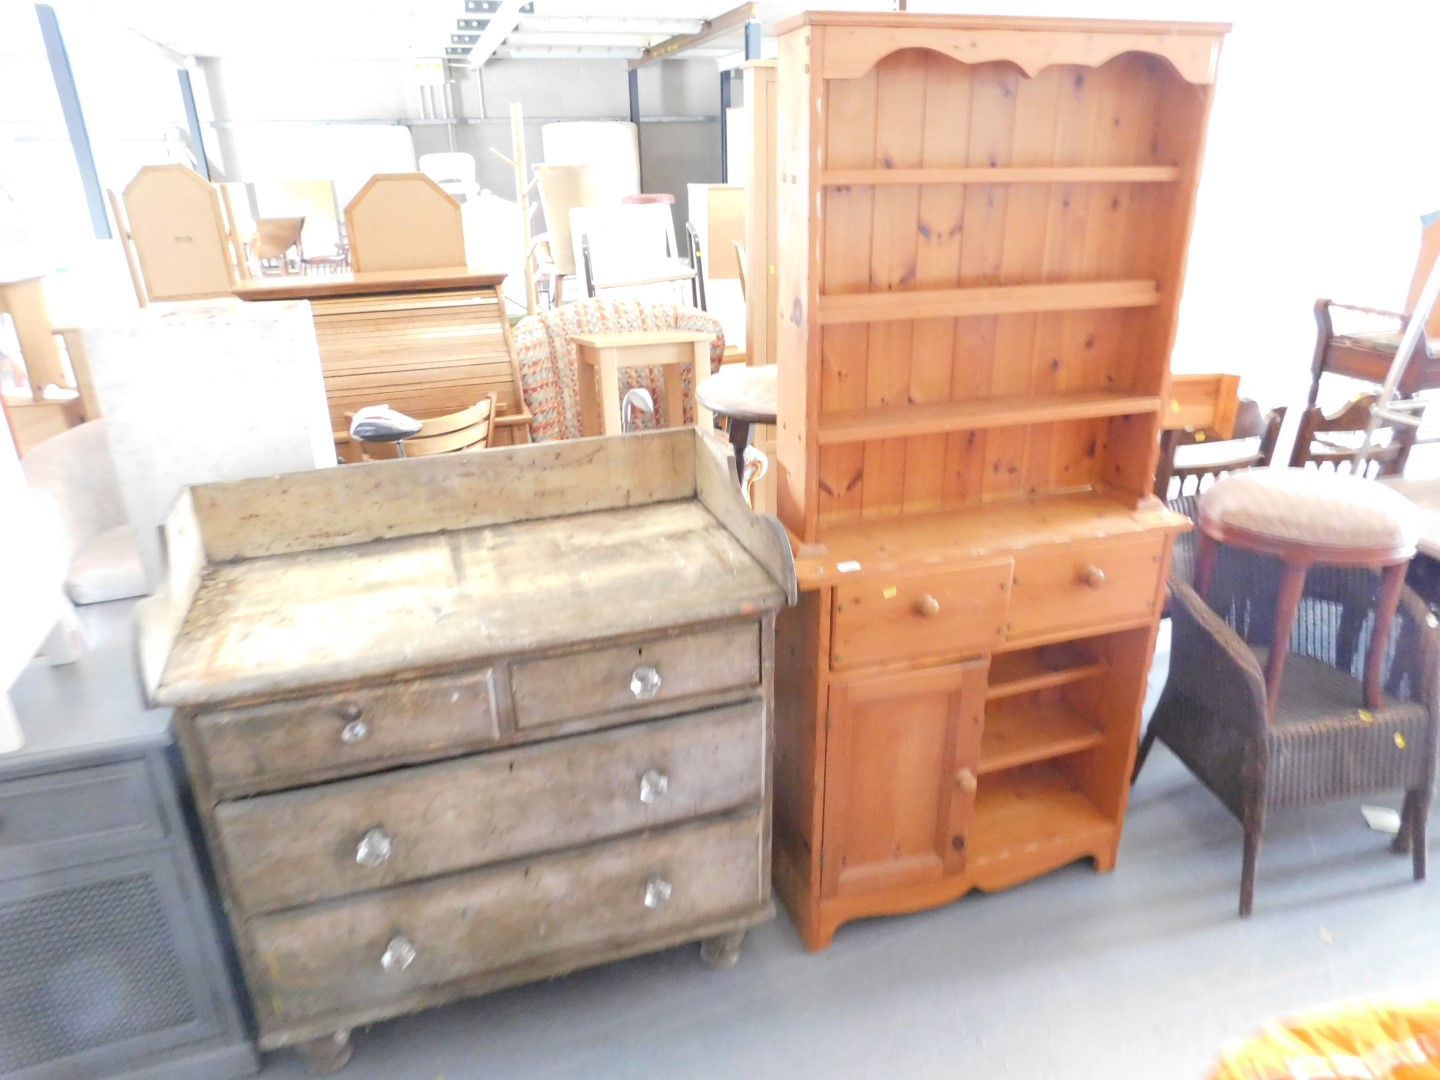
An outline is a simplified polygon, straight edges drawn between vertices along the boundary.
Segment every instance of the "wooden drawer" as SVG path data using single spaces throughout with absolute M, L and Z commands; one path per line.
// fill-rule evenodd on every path
M 1118 543 L 1071 548 L 1051 554 L 1017 556 L 1007 632 L 1011 640 L 1068 629 L 1141 618 L 1156 611 L 1165 538 L 1161 535 Z
M 1003 640 L 1012 569 L 1011 559 L 1005 558 L 958 568 L 836 586 L 830 663 L 837 669 L 901 660 L 966 656 L 986 652 Z
M 760 684 L 760 624 L 742 622 L 707 631 L 513 664 L 511 682 L 517 727 L 524 729 L 610 713 L 618 710 L 732 689 L 756 687 Z
M 249 913 L 265 912 L 573 846 L 760 802 L 765 771 L 765 705 L 758 699 L 739 705 L 605 733 L 583 736 L 290 792 L 219 804 L 215 814 L 216 830 L 238 906 Z
M 212 784 L 220 792 L 273 790 L 309 780 L 363 771 L 380 765 L 451 753 L 495 741 L 499 735 L 492 671 L 486 670 L 473 674 L 428 678 L 252 707 L 200 714 L 195 721 L 197 743 Z
M 75 843 L 103 844 L 107 853 L 116 852 L 126 844 L 152 843 L 165 837 L 165 826 L 157 791 L 146 760 L 140 759 L 27 777 L 0 784 L 0 877 L 9 876 L 9 871 L 30 872 L 40 863 L 54 865 L 58 848 Z
M 248 927 L 254 959 L 252 974 L 262 983 L 255 997 L 269 1010 L 287 1021 L 392 1002 L 396 1013 L 411 1011 L 406 998 L 424 989 L 531 964 L 555 973 L 569 954 L 577 967 L 597 952 L 615 953 L 635 943 L 672 941 L 688 927 L 700 928 L 722 917 L 753 912 L 769 899 L 762 855 L 762 816 L 758 810 L 598 846 L 581 852 L 544 857 L 251 920 Z

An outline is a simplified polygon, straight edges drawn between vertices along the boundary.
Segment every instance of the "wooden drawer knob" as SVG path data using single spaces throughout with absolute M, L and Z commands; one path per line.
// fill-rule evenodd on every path
M 939 600 L 931 594 L 926 593 L 921 595 L 915 602 L 915 611 L 924 618 L 935 618 L 940 614 L 941 606 Z
M 978 787 L 978 779 L 976 775 L 971 769 L 962 767 L 957 773 L 955 779 L 956 786 L 965 794 L 974 794 Z
M 1079 574 L 1079 579 L 1081 583 L 1093 589 L 1097 589 L 1104 585 L 1106 578 L 1104 571 L 1099 567 L 1092 564 L 1084 567 Z

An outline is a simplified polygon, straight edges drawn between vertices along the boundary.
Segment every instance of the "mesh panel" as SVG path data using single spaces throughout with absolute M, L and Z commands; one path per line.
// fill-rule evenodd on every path
M 147 875 L 83 885 L 0 906 L 0 1074 L 187 1023 L 196 1018 L 181 965 L 173 946 L 154 879 Z

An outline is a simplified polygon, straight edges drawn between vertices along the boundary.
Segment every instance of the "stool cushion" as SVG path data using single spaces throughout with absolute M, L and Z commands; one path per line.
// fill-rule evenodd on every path
M 1222 476 L 1199 500 L 1200 522 L 1241 529 L 1273 540 L 1345 548 L 1414 549 L 1420 534 L 1420 515 L 1408 499 L 1388 487 L 1352 474 L 1294 468 L 1260 468 Z

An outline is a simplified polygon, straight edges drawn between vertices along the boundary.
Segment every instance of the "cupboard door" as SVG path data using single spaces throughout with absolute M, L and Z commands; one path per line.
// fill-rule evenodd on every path
M 968 829 L 973 809 L 982 728 L 987 661 L 981 660 L 831 685 L 826 747 L 821 885 L 824 896 L 874 892 L 938 879 L 964 870 Z

